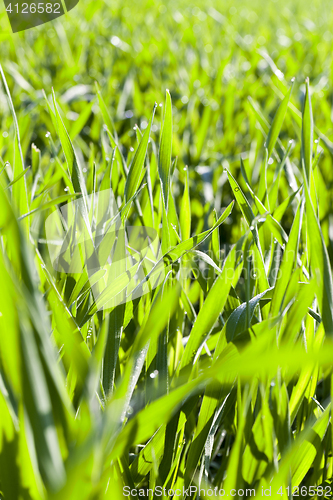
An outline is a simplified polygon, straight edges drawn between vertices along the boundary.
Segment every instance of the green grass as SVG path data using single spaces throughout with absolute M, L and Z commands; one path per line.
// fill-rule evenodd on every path
M 333 21 L 329 2 L 292 2 L 283 6 L 258 0 L 252 3 L 206 2 L 195 7 L 186 3 L 125 3 L 83 2 L 64 19 L 12 36 L 3 10 L 0 14 L 0 243 L 0 499 L 123 499 L 123 487 L 181 489 L 199 485 L 204 489 L 255 489 L 257 499 L 269 487 L 273 498 L 291 499 L 291 489 L 299 487 L 302 498 L 324 498 L 309 487 L 330 487 L 333 474 L 333 445 L 331 415 L 333 341 L 332 236 L 332 123 L 331 44 Z M 52 260 L 50 236 L 66 238 L 57 267 Z M 139 229 L 145 227 L 156 238 L 149 249 L 140 247 Z M 69 213 L 61 219 L 60 207 Z

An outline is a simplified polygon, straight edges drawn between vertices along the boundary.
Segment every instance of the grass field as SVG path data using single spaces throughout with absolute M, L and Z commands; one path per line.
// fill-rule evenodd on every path
M 215 497 L 293 499 L 330 498 L 333 493 L 332 372 L 333 348 L 333 288 L 332 283 L 333 235 L 333 107 L 333 16 L 329 1 L 232 1 L 109 2 L 82 0 L 74 10 L 50 24 L 12 35 L 3 4 L 0 9 L 0 499 L 84 500 L 141 498 L 198 498 Z

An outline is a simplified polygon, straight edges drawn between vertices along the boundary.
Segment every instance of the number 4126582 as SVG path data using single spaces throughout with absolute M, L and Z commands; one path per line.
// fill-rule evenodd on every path
M 294 487 L 292 490 L 292 495 L 293 497 L 302 496 L 308 496 L 308 495 L 320 497 L 325 495 L 325 497 L 330 496 L 332 496 L 332 487 L 330 486 L 302 486 L 300 487 Z M 283 489 L 281 486 L 277 492 L 277 494 L 278 494 L 282 496 L 283 494 Z M 284 489 L 288 491 L 287 492 L 288 498 L 289 496 L 290 488 L 289 486 Z
M 43 4 L 45 3 L 37 3 L 39 4 L 31 3 L 32 4 L 24 3 L 21 5 L 17 4 L 13 5 L 13 10 L 11 2 L 5 10 L 10 13 L 14 12 L 18 13 L 27 14 L 31 13 L 32 14 L 37 12 L 40 13 L 56 13 L 61 14 L 60 9 L 60 3 L 54 3 L 56 4 L 49 3 Z

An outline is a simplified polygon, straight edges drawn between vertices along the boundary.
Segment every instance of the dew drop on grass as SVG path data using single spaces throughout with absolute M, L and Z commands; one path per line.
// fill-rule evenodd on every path
M 274 163 L 274 159 L 273 158 L 269 158 L 268 163 L 270 165 Z
M 132 147 L 130 147 L 130 151 L 133 152 L 134 150 L 134 148 Z
M 154 379 L 155 378 L 157 377 L 159 372 L 157 371 L 159 370 L 153 370 L 155 371 L 150 374 L 150 378 Z
M 115 47 L 119 47 L 121 45 L 121 41 L 119 37 L 117 36 L 112 36 L 111 40 L 110 40 L 112 45 L 117 46 Z

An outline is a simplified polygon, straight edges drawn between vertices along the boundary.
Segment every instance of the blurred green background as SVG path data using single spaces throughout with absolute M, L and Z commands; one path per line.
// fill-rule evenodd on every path
M 100 120 L 99 108 L 92 103 L 90 113 L 85 107 L 95 99 L 95 80 L 99 85 L 121 140 L 125 159 L 135 136 L 133 126 L 137 124 L 144 129 L 155 101 L 162 103 L 166 88 L 170 90 L 174 106 L 173 155 L 178 157 L 178 166 L 187 165 L 196 185 L 191 184 L 191 194 L 194 201 L 193 216 L 202 217 L 204 203 L 214 204 L 219 210 L 223 198 L 225 207 L 230 199 L 229 188 L 219 181 L 222 171 L 221 162 L 225 160 L 234 174 L 239 168 L 239 153 L 248 162 L 252 180 L 256 182 L 263 159 L 260 153 L 264 138 L 249 98 L 259 105 L 265 117 L 270 121 L 282 96 L 287 92 L 292 76 L 297 79 L 291 102 L 300 111 L 304 95 L 304 79 L 310 77 L 315 124 L 328 139 L 332 139 L 332 38 L 333 16 L 330 1 L 238 1 L 172 2 L 148 1 L 138 2 L 120 1 L 106 2 L 81 0 L 79 5 L 67 15 L 43 26 L 12 35 L 3 6 L 0 15 L 0 59 L 6 73 L 19 121 L 24 121 L 27 132 L 26 141 L 31 139 L 42 151 L 50 145 L 44 142 L 49 119 L 42 89 L 49 95 L 53 86 L 65 114 L 65 123 L 70 131 L 81 112 L 86 109 L 86 123 L 75 140 L 88 159 L 91 143 L 98 144 Z M 291 112 L 286 119 L 281 139 L 300 139 L 300 119 Z M 12 126 L 9 109 L 1 93 L 0 117 L 3 129 Z M 321 164 L 326 183 L 331 186 L 333 178 L 330 156 Z M 153 127 L 153 137 L 158 138 L 162 111 L 159 107 Z M 8 137 L 0 136 L 0 152 L 7 148 Z M 194 169 L 203 165 L 209 169 Z

